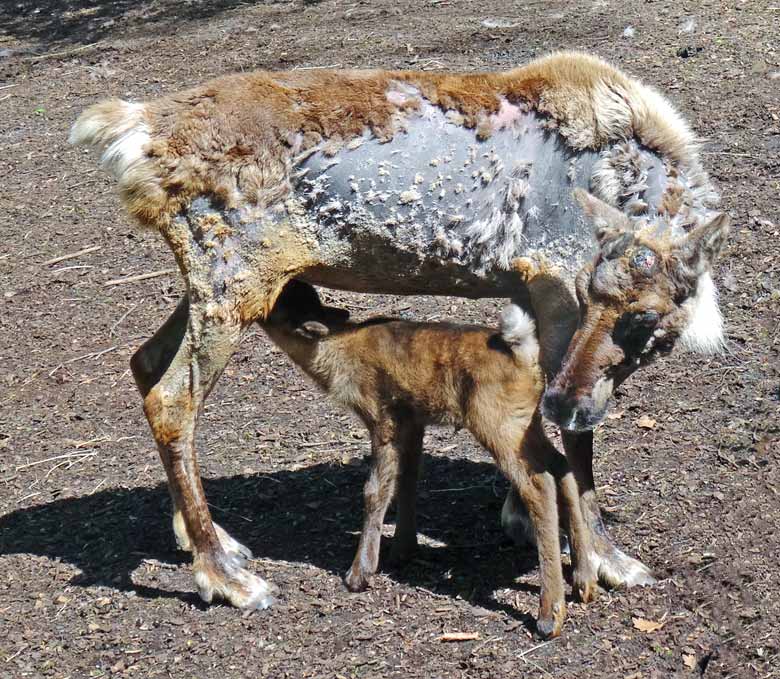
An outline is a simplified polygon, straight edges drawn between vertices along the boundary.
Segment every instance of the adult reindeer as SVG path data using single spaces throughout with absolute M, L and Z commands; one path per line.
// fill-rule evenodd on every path
M 583 513 L 595 533 L 593 561 L 603 582 L 628 585 L 650 581 L 648 570 L 613 546 L 601 524 L 592 478 L 592 428 L 603 418 L 612 389 L 643 363 L 677 343 L 704 352 L 720 346 L 723 333 L 710 268 L 728 233 L 727 217 L 716 211 L 719 199 L 699 161 L 695 139 L 687 125 L 661 95 L 592 56 L 561 52 L 506 72 L 467 74 L 373 71 L 259 72 L 222 77 L 199 87 L 144 104 L 111 99 L 85 110 L 72 129 L 71 142 L 100 148 L 103 165 L 117 177 L 124 206 L 142 224 L 158 230 L 173 251 L 188 291 L 166 324 L 133 356 L 132 367 L 168 478 L 175 509 L 174 524 L 180 544 L 193 548 L 195 583 L 206 602 L 216 595 L 239 607 L 264 607 L 270 603 L 269 584 L 241 567 L 240 556 L 249 552 L 212 523 L 201 485 L 193 442 L 198 413 L 249 324 L 266 318 L 283 286 L 293 277 L 332 288 L 375 293 L 509 297 L 535 316 L 548 384 L 542 412 L 562 427 L 565 450 L 580 488 Z

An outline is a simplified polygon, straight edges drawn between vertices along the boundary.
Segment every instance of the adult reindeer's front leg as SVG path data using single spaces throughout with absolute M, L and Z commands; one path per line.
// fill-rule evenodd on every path
M 568 461 L 576 480 L 580 495 L 580 504 L 584 520 L 591 528 L 591 535 L 599 580 L 605 585 L 611 587 L 627 587 L 653 584 L 655 580 L 650 570 L 639 561 L 630 557 L 616 547 L 605 528 L 597 501 L 592 467 L 593 451 L 593 435 L 592 431 L 577 433 L 561 430 L 562 438 Z

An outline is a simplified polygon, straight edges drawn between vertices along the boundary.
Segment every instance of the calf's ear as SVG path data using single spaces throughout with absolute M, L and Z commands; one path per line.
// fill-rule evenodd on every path
M 330 331 L 326 325 L 317 321 L 305 321 L 300 327 L 296 328 L 295 333 L 312 340 L 319 339 L 328 335 Z

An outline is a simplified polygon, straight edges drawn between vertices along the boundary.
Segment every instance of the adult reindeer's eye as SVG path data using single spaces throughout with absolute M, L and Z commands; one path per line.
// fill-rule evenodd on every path
M 651 310 L 649 311 L 633 314 L 632 313 L 631 324 L 634 328 L 641 329 L 649 329 L 654 330 L 660 319 L 660 315 L 655 311 Z
M 627 356 L 635 356 L 645 351 L 656 327 L 661 319 L 657 311 L 649 310 L 644 312 L 623 314 L 616 324 L 613 334 L 613 341 L 623 349 Z
M 646 247 L 640 247 L 635 251 L 630 260 L 630 266 L 634 269 L 646 276 L 650 276 L 655 273 L 658 267 L 658 257 L 654 251 Z

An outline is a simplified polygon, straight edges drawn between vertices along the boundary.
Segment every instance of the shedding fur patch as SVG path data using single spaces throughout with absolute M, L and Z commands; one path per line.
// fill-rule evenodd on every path
M 539 346 L 535 335 L 536 330 L 534 320 L 518 306 L 514 304 L 509 304 L 503 309 L 500 319 L 500 332 L 503 339 L 512 349 L 516 356 L 527 364 L 538 362 Z
M 643 166 L 639 148 L 635 141 L 631 140 L 604 150 L 595 166 L 591 180 L 591 189 L 593 193 L 609 204 L 620 208 L 631 215 L 638 215 L 646 212 L 648 205 L 643 198 L 648 186 L 648 175 L 647 168 Z
M 705 272 L 699 276 L 696 294 L 684 302 L 682 306 L 689 313 L 689 320 L 677 343 L 682 349 L 698 353 L 711 354 L 718 353 L 724 349 L 725 343 L 723 328 L 723 321 L 718 302 L 718 293 L 710 272 Z
M 501 269 L 508 270 L 517 254 L 523 251 L 525 223 L 520 213 L 520 209 L 530 189 L 529 181 L 530 167 L 527 163 L 521 163 L 512 171 L 505 187 L 499 204 L 492 208 L 486 218 L 476 220 L 467 226 L 464 234 L 467 241 L 473 247 L 482 270 L 487 270 L 496 265 Z

